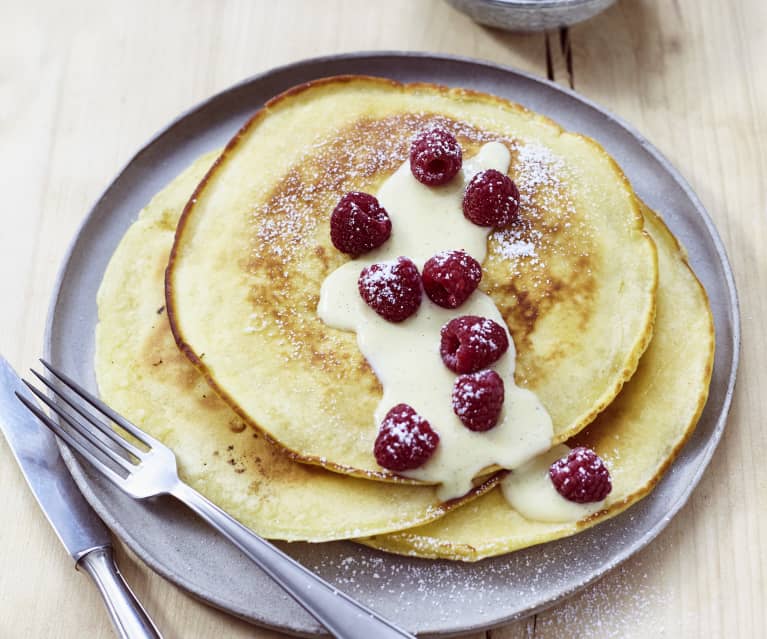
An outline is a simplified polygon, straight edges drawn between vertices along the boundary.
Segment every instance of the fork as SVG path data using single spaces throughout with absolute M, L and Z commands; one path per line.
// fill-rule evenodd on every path
M 59 418 L 58 422 L 48 416 L 33 402 L 18 393 L 17 398 L 42 422 L 120 489 L 137 500 L 168 494 L 181 501 L 222 534 L 265 572 L 337 639 L 372 639 L 415 638 L 371 609 L 356 601 L 301 565 L 276 547 L 247 528 L 178 478 L 175 456 L 170 449 L 140 429 L 44 360 L 39 361 L 68 391 L 63 391 L 41 374 L 31 371 L 61 402 L 54 401 L 27 381 L 26 385 Z M 112 421 L 143 445 L 144 449 L 129 441 L 115 430 L 106 419 Z M 62 420 L 71 430 L 61 427 Z M 61 401 L 71 410 L 63 410 Z

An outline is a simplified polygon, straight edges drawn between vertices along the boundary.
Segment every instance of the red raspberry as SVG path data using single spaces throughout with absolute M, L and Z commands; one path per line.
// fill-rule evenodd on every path
M 520 196 L 519 192 L 515 184 L 509 177 L 494 169 L 490 169 L 476 174 L 469 183 L 464 194 L 463 205 L 464 216 L 476 225 L 489 227 L 493 226 L 498 227 L 507 225 L 517 219 Z
M 603 500 L 612 490 L 610 474 L 602 459 L 592 450 L 583 446 L 572 449 L 567 456 L 554 462 L 549 469 L 549 475 L 558 493 L 570 501 L 581 503 L 597 502 Z
M 504 384 L 502 379 L 494 370 L 483 370 L 476 373 L 458 376 L 454 386 L 452 396 L 452 403 L 454 412 L 468 429 L 477 432 L 484 432 L 496 426 L 502 407 L 504 399 Z
M 390 322 L 402 322 L 416 312 L 421 304 L 422 292 L 421 277 L 415 264 L 409 259 L 405 257 L 399 257 L 396 261 L 392 262 L 375 263 L 362 270 L 358 279 L 358 289 L 361 296 L 374 311 Z
M 451 309 L 456 308 L 465 302 L 477 287 L 482 277 L 482 270 L 480 264 L 464 251 L 443 251 L 430 258 L 424 265 L 422 278 L 425 292 L 434 303 L 442 307 Z
M 441 328 L 441 335 L 440 352 L 444 363 L 451 370 L 457 373 L 473 373 L 494 363 L 505 353 L 509 345 L 508 338 L 505 329 L 491 319 L 467 315 L 453 319 Z
M 398 404 L 389 411 L 383 421 L 374 445 L 374 454 L 379 465 L 390 470 L 397 471 L 411 470 L 424 464 L 433 454 L 439 442 L 439 436 L 431 427 L 429 423 L 410 406 L 406 404 Z
M 349 192 L 342 197 L 332 213 L 330 222 L 331 228 L 331 241 L 337 249 L 354 257 L 358 256 L 380 246 L 389 238 L 392 226 L 388 214 L 375 197 L 369 194 L 361 192 Z
M 439 186 L 447 183 L 458 173 L 462 165 L 462 153 L 461 148 L 456 139 L 448 130 L 440 126 L 433 126 L 418 133 L 412 141 L 410 149 L 410 164 L 413 175 L 420 182 L 428 186 Z

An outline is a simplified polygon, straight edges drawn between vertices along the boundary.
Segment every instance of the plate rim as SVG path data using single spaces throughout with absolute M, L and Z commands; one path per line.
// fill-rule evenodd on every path
M 659 535 L 687 502 L 709 465 L 726 426 L 733 399 L 740 359 L 741 337 L 740 305 L 733 271 L 722 239 L 708 212 L 685 178 L 657 148 L 632 125 L 612 112 L 573 90 L 531 73 L 510 66 L 472 57 L 421 51 L 393 50 L 364 50 L 301 59 L 267 69 L 235 83 L 197 102 L 166 123 L 131 155 L 92 204 L 77 227 L 60 262 L 52 289 L 46 318 L 43 349 L 44 357 L 50 361 L 52 354 L 52 337 L 60 294 L 79 239 L 101 205 L 110 195 L 115 185 L 131 166 L 174 126 L 226 95 L 278 74 L 309 65 L 320 65 L 349 60 L 373 60 L 387 57 L 394 58 L 457 62 L 517 76 L 563 93 L 613 121 L 631 135 L 680 187 L 703 222 L 722 267 L 728 297 L 727 312 L 732 332 L 731 342 L 732 360 L 726 381 L 726 387 L 715 425 L 702 450 L 700 463 L 689 484 L 666 511 L 666 515 L 632 544 L 624 548 L 587 578 L 544 600 L 537 606 L 483 623 L 455 628 L 435 635 L 445 637 L 497 627 L 536 614 L 576 594 L 605 575 L 644 548 Z M 296 630 L 244 612 L 238 612 L 214 594 L 203 592 L 179 573 L 174 572 L 148 554 L 139 540 L 114 517 L 91 488 L 79 461 L 65 444 L 58 439 L 60 451 L 69 471 L 85 498 L 111 530 L 142 562 L 171 583 L 199 600 L 245 621 L 296 636 L 315 637 L 320 635 Z

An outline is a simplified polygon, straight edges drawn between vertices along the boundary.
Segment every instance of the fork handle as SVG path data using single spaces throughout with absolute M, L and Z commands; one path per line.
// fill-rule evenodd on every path
M 251 531 L 186 484 L 180 482 L 170 493 L 188 506 L 234 544 L 265 572 L 337 639 L 390 639 L 415 638 L 367 607 L 357 602 L 310 571 L 270 543 Z
M 129 587 L 115 564 L 111 547 L 99 547 L 87 553 L 78 560 L 77 567 L 83 569 L 91 576 L 99 591 L 107 609 L 108 614 L 117 634 L 120 639 L 163 639 L 155 625 Z

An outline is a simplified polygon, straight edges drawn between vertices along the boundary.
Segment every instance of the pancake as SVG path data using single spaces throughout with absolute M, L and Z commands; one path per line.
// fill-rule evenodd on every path
M 361 540 L 364 544 L 395 553 L 423 557 L 473 561 L 571 535 L 615 516 L 648 494 L 671 464 L 694 429 L 707 398 L 714 357 L 714 327 L 705 291 L 688 265 L 684 251 L 660 219 L 650 209 L 645 209 L 646 227 L 658 246 L 660 275 L 654 336 L 634 375 L 614 402 L 593 423 L 570 442 L 572 446 L 583 445 L 594 449 L 607 463 L 612 476 L 613 488 L 605 503 L 605 509 L 582 521 L 563 524 L 542 523 L 525 519 L 511 508 L 499 488 L 438 521 L 412 530 Z
M 217 154 L 209 154 L 196 162 L 153 199 L 125 235 L 110 262 L 98 294 L 99 318 L 96 335 L 96 373 L 101 397 L 116 410 L 170 447 L 175 452 L 181 478 L 250 528 L 270 539 L 324 541 L 401 529 L 428 522 L 461 503 L 461 499 L 442 505 L 433 487 L 383 484 L 332 473 L 319 468 L 295 463 L 244 423 L 214 392 L 190 362 L 176 348 L 164 308 L 164 272 L 181 210 Z M 492 486 L 497 480 L 491 479 L 467 496 L 467 500 Z
M 451 129 L 470 159 L 486 141 L 500 141 L 512 152 L 510 173 L 521 190 L 520 222 L 490 235 L 481 288 L 495 302 L 509 328 L 517 349 L 516 382 L 536 394 L 553 420 L 553 444 L 571 438 L 609 404 L 635 369 L 653 331 L 657 264 L 654 246 L 642 229 L 642 217 L 631 187 L 617 165 L 595 141 L 564 131 L 555 123 L 506 100 L 480 93 L 423 84 L 405 85 L 383 79 L 343 76 L 299 86 L 272 100 L 235 136 L 190 200 L 180 221 L 166 277 L 166 303 L 177 344 L 242 419 L 290 451 L 294 458 L 344 473 L 385 480 L 398 478 L 376 464 L 372 451 L 378 427 L 372 416 L 382 395 L 381 385 L 357 346 L 355 333 L 330 328 L 316 315 L 321 285 L 329 273 L 349 260 L 330 244 L 328 218 L 340 196 L 353 189 L 374 193 L 406 158 L 411 137 L 435 121 Z

